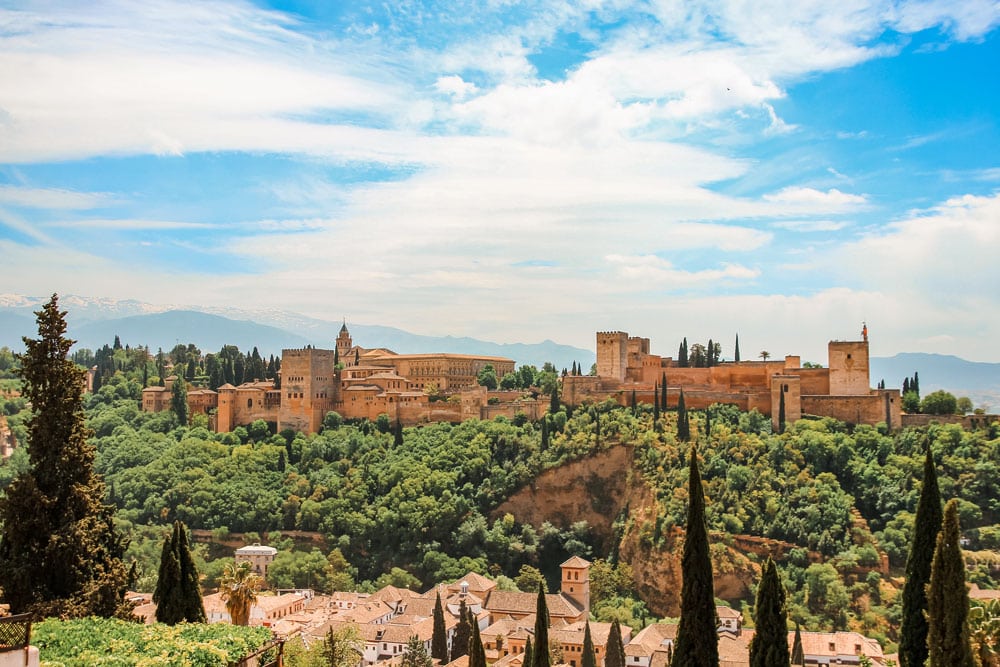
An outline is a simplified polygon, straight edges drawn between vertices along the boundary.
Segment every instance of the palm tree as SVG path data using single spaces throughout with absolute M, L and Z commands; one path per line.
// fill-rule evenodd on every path
M 766 351 L 762 351 L 758 354 L 763 361 L 767 361 L 768 357 L 769 359 L 771 355 L 769 352 L 765 350 Z
M 220 589 L 233 625 L 248 625 L 251 608 L 257 598 L 256 592 L 263 582 L 262 577 L 252 570 L 251 562 L 243 561 L 237 563 L 226 564 L 220 583 Z

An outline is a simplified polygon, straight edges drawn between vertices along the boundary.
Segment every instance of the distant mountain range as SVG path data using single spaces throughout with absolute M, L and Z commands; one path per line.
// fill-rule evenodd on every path
M 67 310 L 68 335 L 76 340 L 78 347 L 97 349 L 119 337 L 123 344 L 169 350 L 179 343 L 194 343 L 204 352 L 218 351 L 225 344 L 236 345 L 245 352 L 256 346 L 262 355 L 279 354 L 283 348 L 298 348 L 310 345 L 331 349 L 343 323 L 308 317 L 286 311 L 225 309 L 182 306 L 159 307 L 139 302 L 66 296 L 60 298 L 60 307 Z M 430 352 L 511 357 L 520 364 L 530 364 L 540 367 L 547 361 L 559 368 L 570 368 L 575 361 L 587 370 L 595 360 L 595 352 L 546 340 L 540 343 L 498 343 L 463 337 L 438 337 L 413 334 L 397 328 L 348 323 L 354 343 L 367 348 L 387 348 L 401 354 Z M 47 298 L 0 294 L 0 344 L 19 350 L 23 348 L 21 337 L 35 335 L 36 329 L 33 312 L 46 302 Z
M 113 342 L 116 334 L 124 344 L 168 350 L 178 343 L 194 343 L 204 352 L 218 351 L 224 344 L 233 344 L 246 351 L 256 346 L 262 355 L 279 354 L 282 349 L 311 345 L 331 349 L 342 323 L 304 316 L 285 311 L 179 306 L 158 306 L 130 300 L 98 299 L 68 295 L 60 298 L 60 306 L 68 312 L 69 335 L 78 341 L 78 346 L 94 349 Z M 399 353 L 440 352 L 510 357 L 520 364 L 540 365 L 551 361 L 558 369 L 569 368 L 577 361 L 586 371 L 595 360 L 595 352 L 546 340 L 540 343 L 498 343 L 463 337 L 437 337 L 417 335 L 392 327 L 347 323 L 354 342 L 367 348 L 384 347 Z M 1000 411 L 1000 363 L 971 362 L 952 355 L 917 353 L 900 353 L 892 357 L 870 359 L 872 385 L 884 379 L 888 387 L 900 387 L 904 378 L 919 372 L 922 395 L 940 388 L 970 398 L 977 407 L 984 406 L 991 411 Z M 36 334 L 33 313 L 49 298 L 2 294 L 0 298 L 0 345 L 22 350 L 21 336 Z

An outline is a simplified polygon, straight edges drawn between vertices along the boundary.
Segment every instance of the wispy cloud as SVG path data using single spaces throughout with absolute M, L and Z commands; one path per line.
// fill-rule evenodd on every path
M 13 206 L 40 209 L 74 209 L 81 210 L 102 207 L 115 203 L 115 199 L 112 195 L 105 193 L 98 193 L 80 192 L 62 189 L 29 187 L 14 185 L 0 185 L 0 205 L 4 204 Z

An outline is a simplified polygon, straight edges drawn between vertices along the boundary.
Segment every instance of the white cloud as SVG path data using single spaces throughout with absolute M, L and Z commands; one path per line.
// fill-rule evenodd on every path
M 781 220 L 771 223 L 772 227 L 800 232 L 826 232 L 837 231 L 845 228 L 850 224 L 845 221 L 819 220 Z
M 69 190 L 52 188 L 40 188 L 12 185 L 0 185 L 0 205 L 4 204 L 22 207 L 41 209 L 75 209 L 79 210 L 96 208 L 113 204 L 115 200 L 111 195 L 104 193 L 81 192 Z
M 868 203 L 868 195 L 857 195 L 843 192 L 836 188 L 832 188 L 824 192 L 813 188 L 797 186 L 789 186 L 775 193 L 762 195 L 765 201 L 781 204 L 800 205 L 820 207 L 827 207 L 832 210 L 857 208 Z
M 737 264 L 723 264 L 719 269 L 707 269 L 696 271 L 686 271 L 678 269 L 669 261 L 654 255 L 636 255 L 632 256 L 608 255 L 605 259 L 613 267 L 622 279 L 639 282 L 645 289 L 661 289 L 683 288 L 706 283 L 715 284 L 721 281 L 749 281 L 759 276 L 760 272 Z

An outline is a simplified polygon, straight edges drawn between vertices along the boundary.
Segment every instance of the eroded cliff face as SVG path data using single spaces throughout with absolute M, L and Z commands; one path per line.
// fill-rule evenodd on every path
M 656 527 L 661 510 L 653 492 L 633 465 L 633 447 L 618 446 L 545 472 L 532 484 L 513 495 L 492 513 L 495 518 L 510 512 L 519 522 L 540 526 L 545 520 L 563 529 L 578 521 L 587 520 L 598 540 L 599 552 L 608 554 L 616 537 L 613 524 L 626 511 L 625 527 L 617 546 L 620 559 L 632 565 L 637 591 L 653 614 L 663 617 L 679 615 L 683 528 L 674 526 L 658 534 Z M 713 544 L 712 551 L 716 596 L 731 601 L 748 598 L 750 584 L 759 576 L 759 567 L 739 551 L 720 541 Z

